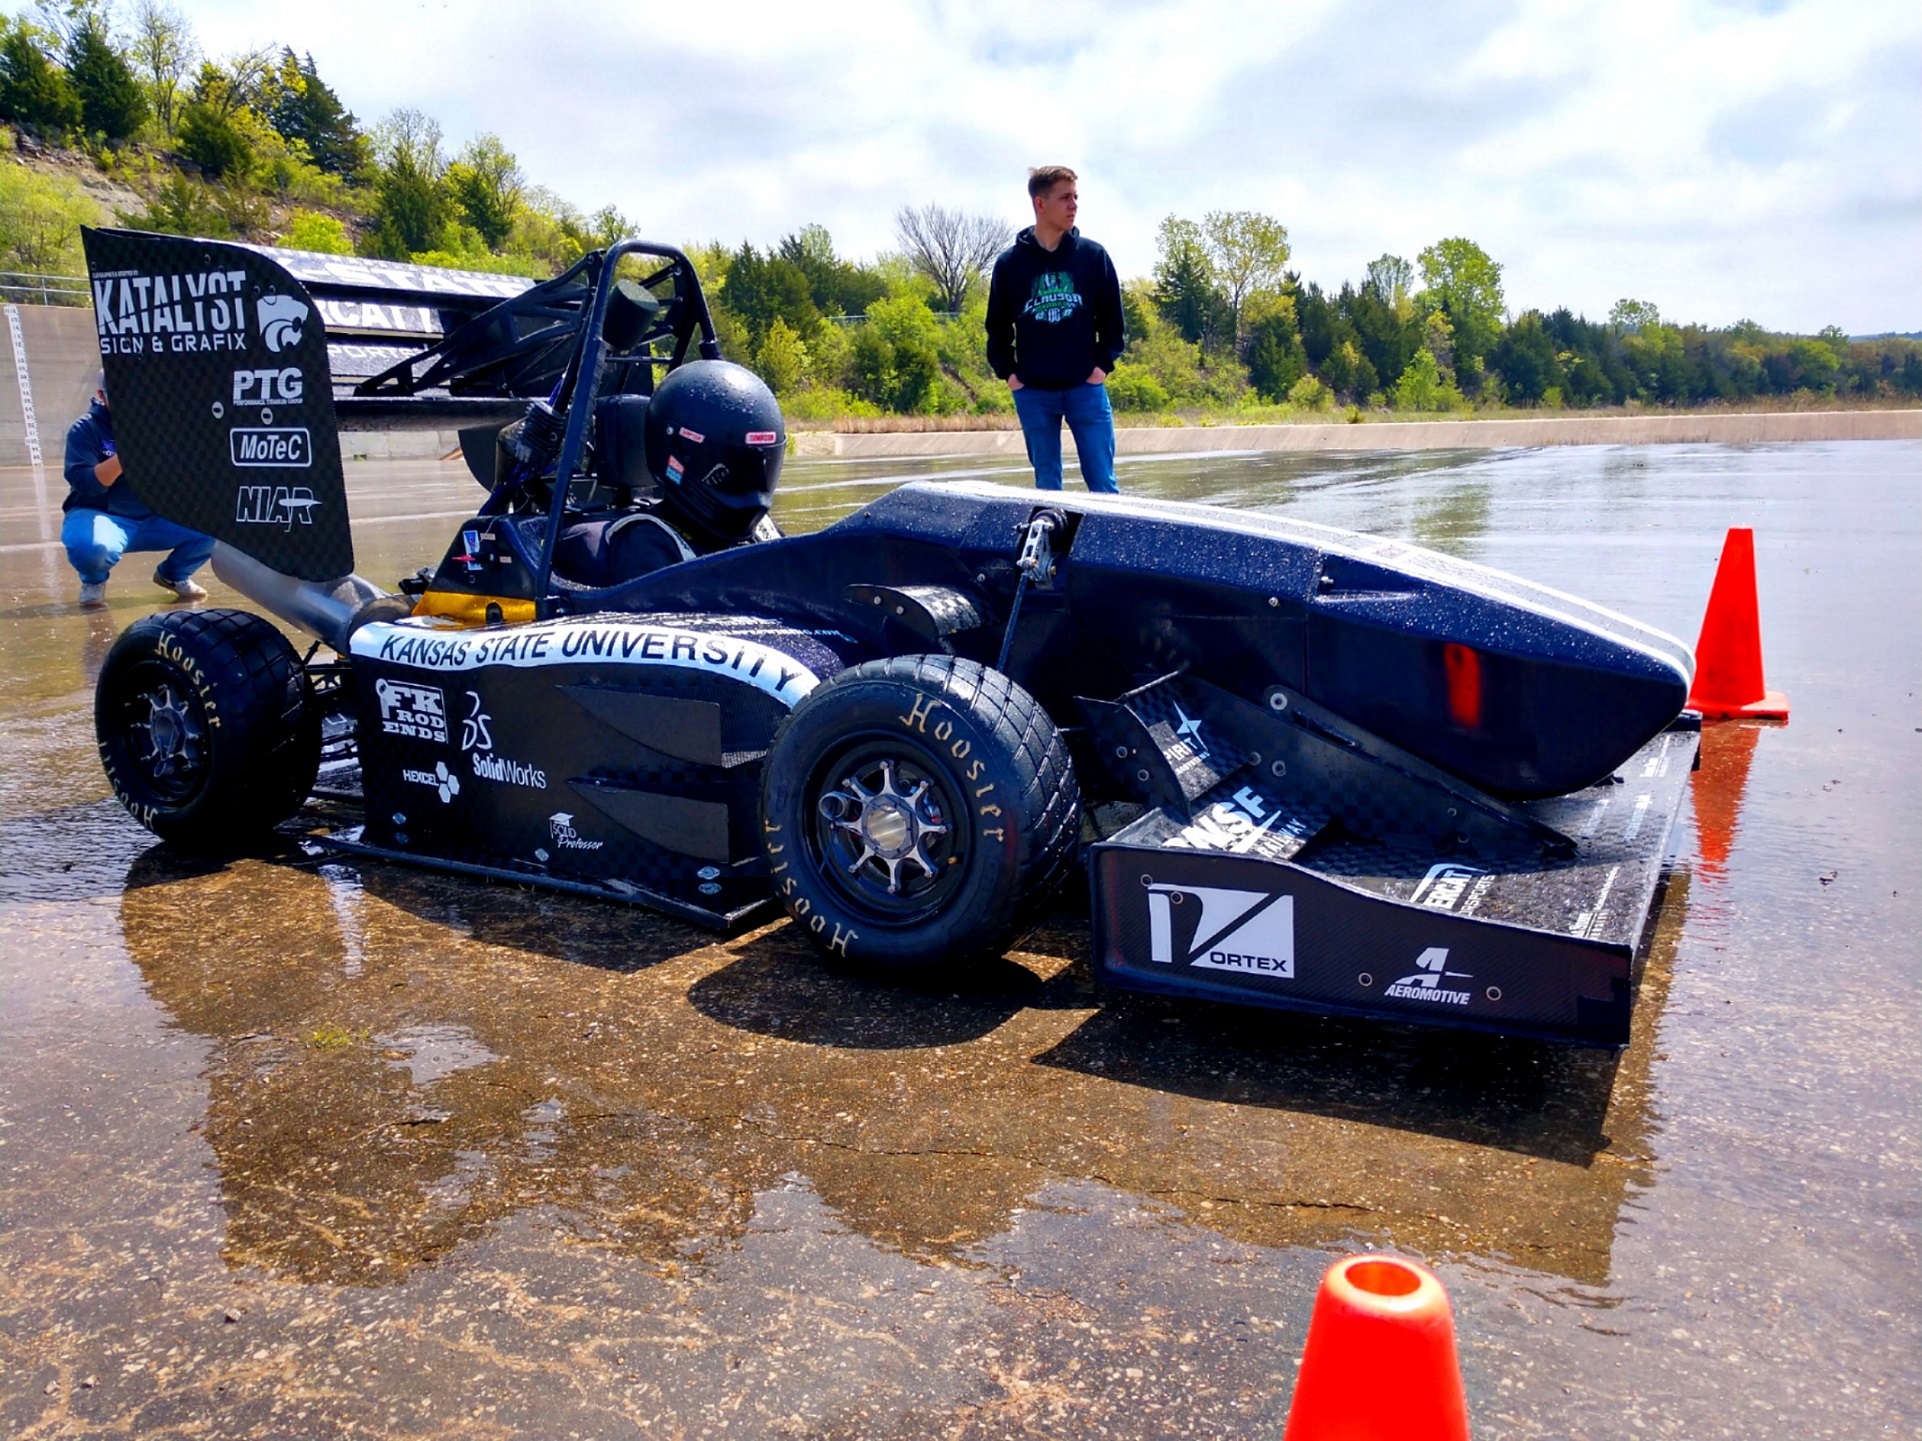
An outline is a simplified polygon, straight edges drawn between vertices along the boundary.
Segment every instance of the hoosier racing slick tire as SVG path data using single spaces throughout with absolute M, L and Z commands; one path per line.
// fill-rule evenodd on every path
M 270 828 L 296 811 L 314 784 L 320 753 L 320 715 L 309 679 L 291 643 L 267 620 L 250 612 L 214 609 L 152 615 L 134 623 L 114 642 L 96 686 L 96 734 L 103 766 L 117 796 L 140 823 L 164 838 L 204 847 L 241 843 Z
M 1079 836 L 1079 794 L 1067 745 L 1040 703 L 1003 673 L 975 662 L 936 654 L 877 660 L 842 672 L 803 699 L 777 732 L 765 763 L 762 796 L 764 846 L 775 894 L 826 957 L 877 971 L 908 972 L 960 966 L 1001 956 L 1070 870 Z

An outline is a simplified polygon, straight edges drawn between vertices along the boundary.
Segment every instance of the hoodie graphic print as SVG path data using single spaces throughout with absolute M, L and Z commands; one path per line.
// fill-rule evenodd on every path
M 1061 391 L 1083 384 L 1095 368 L 1111 371 L 1124 343 L 1120 288 L 1112 261 L 1101 246 L 1071 229 L 1051 252 L 1039 245 L 1029 227 L 997 259 L 992 272 L 987 318 L 987 360 L 998 377 L 1018 376 L 1024 385 Z

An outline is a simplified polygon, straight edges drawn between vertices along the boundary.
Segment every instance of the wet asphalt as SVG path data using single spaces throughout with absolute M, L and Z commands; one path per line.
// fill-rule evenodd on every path
M 1792 700 L 1787 727 L 1711 726 L 1623 1053 L 1100 995 L 1071 906 L 986 973 L 930 990 L 887 989 L 824 970 L 784 923 L 725 940 L 621 906 L 285 850 L 217 862 L 159 845 L 112 801 L 92 748 L 90 680 L 118 628 L 158 606 L 149 556 L 124 561 L 104 612 L 81 613 L 57 549 L 59 476 L 0 469 L 0 1436 L 1278 1437 L 1319 1272 L 1342 1252 L 1377 1247 L 1427 1260 L 1450 1287 L 1478 1437 L 1914 1437 L 1922 1420 L 1917 892 L 1922 861 L 1922 445 L 1889 443 L 1162 459 L 1122 463 L 1123 489 L 1251 507 L 1413 540 L 1557 585 L 1693 639 L 1725 526 L 1756 526 L 1768 680 Z M 351 465 L 360 570 L 383 583 L 436 558 L 477 492 L 457 464 Z M 822 525 L 913 473 L 1022 475 L 982 463 L 795 462 L 779 514 L 790 530 Z

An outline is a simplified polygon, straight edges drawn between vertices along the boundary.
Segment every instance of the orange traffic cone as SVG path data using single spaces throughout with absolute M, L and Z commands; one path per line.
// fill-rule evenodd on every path
M 1440 1281 L 1423 1266 L 1394 1256 L 1364 1255 L 1342 1258 L 1326 1271 L 1318 1293 L 1283 1441 L 1469 1441 L 1469 1426 L 1449 1303 Z
M 1752 528 L 1730 528 L 1715 578 L 1696 649 L 1697 673 L 1687 704 L 1708 719 L 1751 718 L 1787 720 L 1789 708 L 1785 695 L 1767 690 L 1764 683 Z

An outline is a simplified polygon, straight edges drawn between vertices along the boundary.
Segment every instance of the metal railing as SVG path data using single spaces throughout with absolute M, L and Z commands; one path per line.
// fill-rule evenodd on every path
M 91 296 L 85 277 L 18 272 L 0 272 L 0 300 L 18 304 L 64 305 L 76 306 L 88 304 Z

